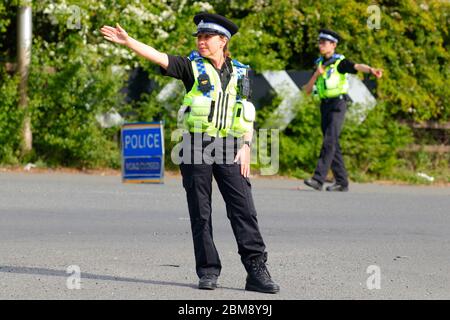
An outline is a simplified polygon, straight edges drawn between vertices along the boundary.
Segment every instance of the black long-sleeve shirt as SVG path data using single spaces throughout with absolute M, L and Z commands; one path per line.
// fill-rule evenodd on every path
M 355 63 L 350 60 L 346 58 L 344 58 L 339 64 L 337 68 L 338 72 L 343 74 L 344 73 L 356 74 L 357 72 L 358 71 L 354 68 L 355 64 Z M 322 64 L 325 64 L 329 59 L 324 58 Z
M 180 56 L 168 55 L 169 61 L 167 70 L 162 68 L 161 67 L 161 72 L 163 75 L 172 77 L 177 79 L 182 80 L 187 92 L 191 90 L 195 82 L 194 73 L 192 67 L 192 62 L 186 57 Z M 232 71 L 232 63 L 231 58 L 227 57 L 221 69 L 219 70 L 215 68 L 218 73 L 221 80 L 222 89 L 224 92 L 230 80 Z

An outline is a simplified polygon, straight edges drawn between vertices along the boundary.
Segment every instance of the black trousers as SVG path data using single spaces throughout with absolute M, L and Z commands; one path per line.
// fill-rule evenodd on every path
M 344 186 L 348 186 L 348 177 L 343 158 L 339 141 L 339 139 L 345 116 L 347 106 L 346 100 L 344 99 L 335 98 L 333 99 L 322 100 L 320 108 L 321 112 L 321 127 L 323 135 L 323 142 L 317 166 L 313 176 L 314 179 L 324 184 L 329 169 L 331 167 L 336 183 Z
M 221 269 L 221 262 L 213 238 L 211 199 L 212 189 L 212 177 L 214 176 L 226 205 L 227 216 L 231 223 L 232 229 L 237 242 L 238 252 L 244 265 L 250 260 L 265 254 L 265 245 L 258 227 L 257 215 L 251 192 L 251 184 L 249 179 L 242 176 L 240 172 L 240 164 L 233 163 L 238 147 L 239 141 L 233 138 L 229 139 L 222 139 L 218 138 L 208 141 L 211 137 L 197 144 L 193 143 L 193 134 L 184 137 L 183 148 L 183 162 L 179 165 L 183 179 L 183 185 L 186 191 L 195 255 L 197 276 L 201 277 L 207 274 L 220 275 Z M 185 154 L 191 154 L 190 159 L 186 158 Z M 185 139 L 190 138 L 190 142 Z

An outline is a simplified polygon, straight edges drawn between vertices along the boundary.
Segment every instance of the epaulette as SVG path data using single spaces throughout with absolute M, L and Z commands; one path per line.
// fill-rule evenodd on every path
M 188 59 L 191 61 L 193 61 L 199 58 L 201 58 L 201 56 L 198 51 L 194 50 L 189 54 Z
M 335 53 L 330 59 L 330 60 L 327 61 L 332 62 L 333 62 L 340 59 L 344 59 L 345 57 L 344 55 Z M 324 60 L 323 56 L 320 56 L 317 60 L 316 58 L 315 64 L 318 64 Z
M 241 63 L 235 59 L 232 60 L 233 65 L 237 67 L 238 68 L 243 68 L 248 69 L 250 68 L 249 65 L 246 65 Z
M 345 57 L 344 55 L 335 53 L 336 54 L 333 54 L 332 58 L 337 60 L 340 59 L 344 59 Z

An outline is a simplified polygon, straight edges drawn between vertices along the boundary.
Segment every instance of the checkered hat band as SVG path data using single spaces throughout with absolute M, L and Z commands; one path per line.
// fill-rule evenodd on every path
M 321 39 L 326 39 L 330 40 L 334 42 L 339 42 L 337 41 L 339 40 L 334 37 L 328 34 L 322 33 L 320 33 L 318 38 Z
M 208 22 L 203 22 L 203 19 L 198 25 L 197 32 L 201 33 L 202 29 L 210 29 L 215 30 L 225 35 L 229 38 L 231 38 L 231 33 L 225 28 L 220 25 L 214 23 Z

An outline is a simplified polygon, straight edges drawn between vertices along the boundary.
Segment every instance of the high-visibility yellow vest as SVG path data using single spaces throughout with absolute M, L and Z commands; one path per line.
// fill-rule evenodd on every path
M 225 137 L 229 135 L 240 138 L 243 134 L 252 130 L 255 117 L 255 109 L 252 103 L 248 101 L 242 94 L 239 89 L 239 81 L 242 77 L 247 76 L 248 66 L 242 64 L 235 60 L 232 60 L 232 71 L 230 80 L 225 90 L 223 92 L 220 76 L 208 60 L 200 56 L 197 51 L 193 51 L 189 57 L 192 63 L 195 82 L 192 88 L 184 97 L 183 104 L 178 113 L 178 122 L 179 126 L 192 132 L 204 132 L 211 136 L 220 137 Z M 208 85 L 210 89 L 206 91 L 200 89 L 201 85 L 198 81 L 208 82 L 199 75 L 208 75 L 209 79 Z
M 330 59 L 333 59 L 331 63 L 324 68 L 324 73 L 317 78 L 316 82 L 316 86 L 318 94 L 320 98 L 330 98 L 337 97 L 342 94 L 346 94 L 348 91 L 348 80 L 346 74 L 339 73 L 338 68 L 339 63 L 345 58 L 343 55 L 334 54 Z M 318 66 L 322 66 L 323 62 L 323 56 L 316 61 Z

